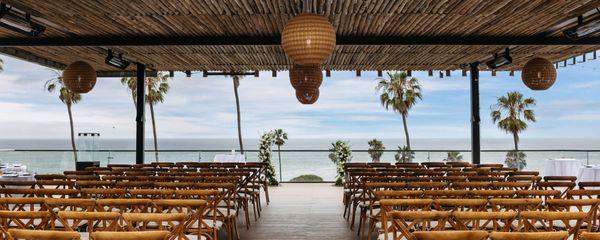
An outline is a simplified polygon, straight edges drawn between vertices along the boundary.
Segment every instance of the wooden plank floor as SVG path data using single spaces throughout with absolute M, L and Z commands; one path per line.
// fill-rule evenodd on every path
M 263 204 L 263 209 L 261 218 L 256 222 L 252 220 L 250 230 L 246 230 L 243 223 L 239 223 L 240 233 L 241 240 L 250 240 L 267 239 L 271 240 L 286 239 L 356 239 L 355 233 L 350 230 L 348 224 L 343 217 L 343 205 L 341 202 L 343 191 L 342 187 L 334 187 L 329 183 L 286 183 L 281 186 L 269 188 L 271 201 L 269 205 Z

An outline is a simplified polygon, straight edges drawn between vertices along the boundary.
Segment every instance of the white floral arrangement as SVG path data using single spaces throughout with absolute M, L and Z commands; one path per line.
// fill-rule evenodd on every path
M 339 186 L 343 184 L 345 172 L 344 174 L 344 164 L 351 161 L 352 157 L 352 152 L 350 148 L 350 143 L 339 140 L 331 144 L 333 145 L 329 150 L 330 152 L 329 157 L 336 166 L 337 174 L 335 184 Z
M 266 176 L 267 180 L 268 180 L 270 185 L 279 185 L 276 175 L 275 169 L 272 163 L 272 147 L 275 143 L 276 137 L 275 133 L 273 131 L 269 131 L 262 134 L 259 143 L 258 160 L 263 163 L 267 163 Z

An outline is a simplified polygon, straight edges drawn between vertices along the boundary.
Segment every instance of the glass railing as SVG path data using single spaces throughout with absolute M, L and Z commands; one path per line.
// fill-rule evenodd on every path
M 281 168 L 279 165 L 278 152 L 274 150 L 272 160 L 279 177 L 283 182 L 288 181 L 297 176 L 309 174 L 316 175 L 327 181 L 333 181 L 335 177 L 335 166 L 328 157 L 330 152 L 326 150 L 281 150 Z M 56 173 L 68 170 L 74 170 L 73 152 L 69 150 L 0 150 L 0 164 L 21 164 L 27 166 L 29 172 L 36 173 Z M 527 154 L 527 170 L 534 170 L 539 171 L 543 174 L 545 170 L 544 161 L 548 159 L 569 158 L 580 160 L 582 164 L 600 165 L 600 150 L 521 150 Z M 161 162 L 212 162 L 216 154 L 228 154 L 231 150 L 160 150 L 157 158 Z M 97 151 L 78 151 L 78 161 L 100 161 L 100 165 L 104 167 L 108 164 L 121 163 L 131 164 L 135 163 L 135 150 L 99 150 Z M 414 150 L 415 162 L 438 162 L 446 160 L 448 151 L 460 152 L 463 161 L 471 162 L 471 154 L 469 150 Z M 508 150 L 481 150 L 481 163 L 503 163 Z M 353 157 L 352 162 L 370 162 L 371 158 L 366 150 L 352 150 Z M 385 150 L 380 161 L 393 163 L 396 150 Z M 245 153 L 247 161 L 257 161 L 257 150 L 250 150 Z M 146 162 L 156 162 L 156 155 L 154 151 L 145 151 Z

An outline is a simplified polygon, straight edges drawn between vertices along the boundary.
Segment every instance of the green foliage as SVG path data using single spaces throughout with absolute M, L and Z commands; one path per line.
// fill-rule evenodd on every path
M 290 181 L 293 182 L 323 182 L 323 179 L 316 175 L 308 174 L 306 175 L 301 175 L 297 177 L 291 179 Z
M 272 162 L 272 146 L 274 145 L 276 137 L 274 131 L 270 131 L 263 133 L 259 142 L 258 159 L 260 162 L 267 163 L 266 176 L 267 180 L 268 180 L 270 185 L 279 185 L 276 175 L 275 169 Z
M 169 82 L 171 79 L 168 73 L 164 72 L 160 72 L 156 77 L 148 77 L 144 80 L 146 81 L 147 91 L 145 99 L 147 104 L 153 105 L 164 102 L 165 95 L 170 89 Z M 121 83 L 128 88 L 132 96 L 134 104 L 137 104 L 137 77 L 125 77 L 121 79 Z
M 447 158 L 442 161 L 449 162 L 461 162 L 463 161 L 463 157 L 461 153 L 456 151 L 451 151 L 447 152 Z
M 333 145 L 329 150 L 330 152 L 329 157 L 336 166 L 337 174 L 335 184 L 339 186 L 343 185 L 344 175 L 345 177 L 344 168 L 344 164 L 351 161 L 352 157 L 352 152 L 350 148 L 349 142 L 346 142 L 339 140 L 331 144 Z
M 381 79 L 377 87 L 377 91 L 381 92 L 380 99 L 381 103 L 387 110 L 391 108 L 393 111 L 406 116 L 411 108 L 415 105 L 417 101 L 422 99 L 421 86 L 416 78 L 412 77 L 409 78 L 406 72 L 398 72 L 394 73 L 388 73 L 389 79 Z
M 513 168 L 517 168 L 520 170 L 524 169 L 527 165 L 526 160 L 526 155 L 524 152 L 520 151 L 509 151 L 506 156 L 506 158 L 505 163 L 507 167 Z
M 373 162 L 380 162 L 380 159 L 383 154 L 383 150 L 385 150 L 385 146 L 384 146 L 382 141 L 375 139 L 373 139 L 368 142 L 369 146 L 368 153 L 369 153 L 371 157 Z
M 409 75 L 405 72 L 398 72 L 394 73 L 388 73 L 389 79 L 381 79 L 376 88 L 377 91 L 380 92 L 380 101 L 386 110 L 392 109 L 395 112 L 401 114 L 402 118 L 406 141 L 406 145 L 410 150 L 410 141 L 406 118 L 407 118 L 409 110 L 420 100 L 422 99 L 422 91 L 421 86 L 416 78 L 407 76 Z
M 526 98 L 520 93 L 515 91 L 513 92 L 508 92 L 506 96 L 502 96 L 498 97 L 496 104 L 491 106 L 491 117 L 494 123 L 496 123 L 498 128 L 513 135 L 515 150 L 518 150 L 518 146 L 519 138 L 518 134 L 528 128 L 527 121 L 532 122 L 536 122 L 535 114 L 532 108 L 536 103 L 535 99 L 531 98 Z
M 402 147 L 398 146 L 398 148 L 397 152 L 394 157 L 397 163 L 408 163 L 413 162 L 415 153 L 411 149 L 406 146 Z
M 276 129 L 274 130 L 275 138 L 275 145 L 279 146 L 280 147 L 285 144 L 285 143 L 288 139 L 288 136 L 286 132 L 285 132 L 281 129 Z
M 54 71 L 55 77 L 47 81 L 46 82 L 44 87 L 48 92 L 53 93 L 58 89 L 59 96 L 59 100 L 68 106 L 78 103 L 82 97 L 80 93 L 75 93 L 71 91 L 63 85 L 62 72 L 60 71 Z

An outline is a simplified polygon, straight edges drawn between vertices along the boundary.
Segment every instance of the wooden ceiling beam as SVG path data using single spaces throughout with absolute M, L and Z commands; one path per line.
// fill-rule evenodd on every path
M 179 36 L 90 36 L 86 37 L 43 37 L 39 38 L 21 37 L 0 38 L 0 46 L 5 47 L 48 46 L 226 46 L 233 45 L 246 46 L 257 46 L 280 45 L 281 41 L 280 36 L 268 37 L 230 36 L 191 36 L 187 37 Z M 418 46 L 513 46 L 517 45 L 528 46 L 555 46 L 559 45 L 566 46 L 600 45 L 600 36 L 594 36 L 574 41 L 564 37 L 543 37 L 521 36 L 406 36 L 402 37 L 384 36 L 337 36 L 337 45 L 395 45 Z

